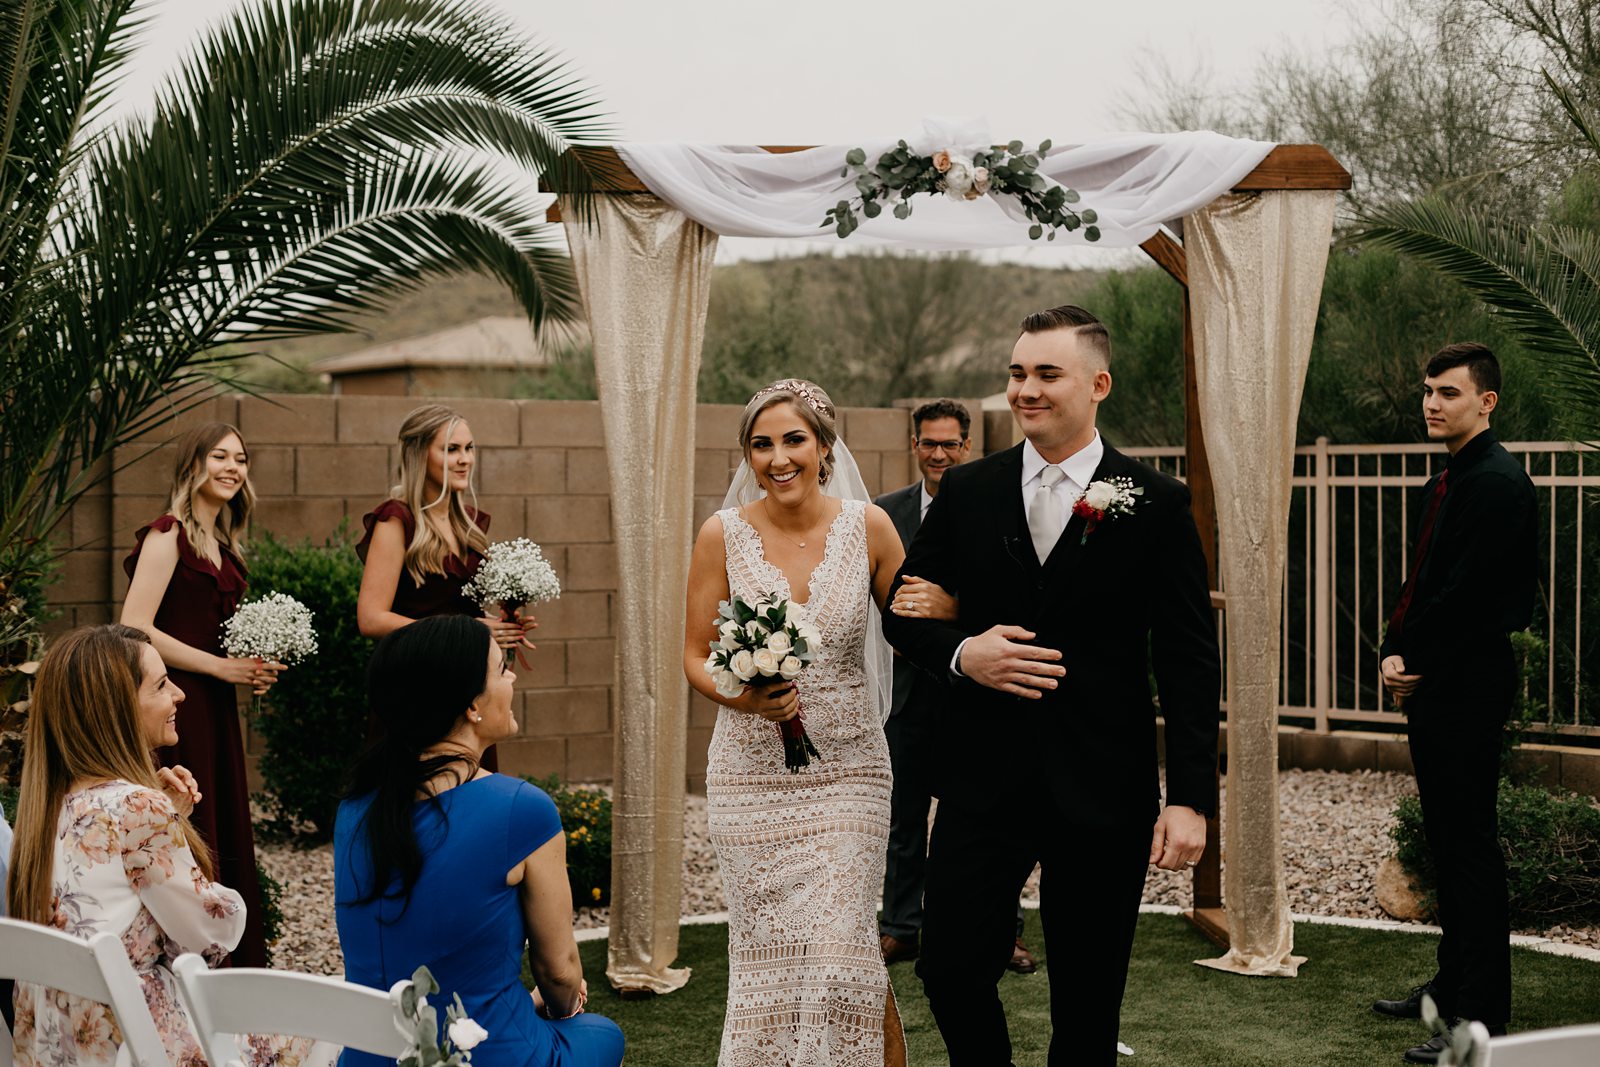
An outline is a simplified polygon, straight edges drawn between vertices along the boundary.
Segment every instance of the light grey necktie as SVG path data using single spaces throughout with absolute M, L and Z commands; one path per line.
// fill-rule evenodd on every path
M 1028 517 L 1029 530 L 1040 564 L 1045 562 L 1065 527 L 1065 510 L 1054 487 L 1066 476 L 1059 466 L 1047 465 L 1042 469 L 1040 486 L 1036 491 L 1030 505 Z

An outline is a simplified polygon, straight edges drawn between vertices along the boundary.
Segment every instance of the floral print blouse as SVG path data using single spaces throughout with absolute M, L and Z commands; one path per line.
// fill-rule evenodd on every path
M 118 933 L 143 987 L 148 1006 L 174 1067 L 199 1067 L 205 1063 L 178 996 L 170 964 L 182 952 L 199 952 L 213 965 L 238 943 L 245 926 L 245 908 L 238 892 L 206 879 L 184 840 L 175 810 L 164 793 L 116 779 L 67 794 L 59 820 L 54 860 L 53 926 L 85 939 L 104 930 Z M 109 1007 L 30 983 L 16 984 L 15 1062 L 20 1067 L 112 1067 L 122 1038 Z

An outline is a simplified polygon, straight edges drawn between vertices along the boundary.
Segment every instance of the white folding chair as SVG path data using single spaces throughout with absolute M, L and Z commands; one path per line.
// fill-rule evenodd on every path
M 411 985 L 410 979 L 397 982 L 387 994 L 338 979 L 286 971 L 251 968 L 211 970 L 197 954 L 183 954 L 173 964 L 179 992 L 210 1067 L 230 1067 L 242 1060 L 236 1035 L 253 1034 L 300 1037 L 332 1043 L 394 1060 L 409 1050 L 409 1038 L 397 1021 L 396 1007 L 403 990 Z
M 141 983 L 118 936 L 105 931 L 85 940 L 33 923 L 0 917 L 0 977 L 44 986 L 109 1006 L 125 1039 L 116 1061 L 123 1067 L 172 1067 L 146 1003 Z M 12 1067 L 14 1051 L 10 1030 L 0 1020 L 0 1067 Z
M 1491 1039 L 1489 1046 L 1491 1067 L 1594 1067 L 1600 1063 L 1600 1024 L 1587 1024 L 1537 1031 L 1532 1031 Z

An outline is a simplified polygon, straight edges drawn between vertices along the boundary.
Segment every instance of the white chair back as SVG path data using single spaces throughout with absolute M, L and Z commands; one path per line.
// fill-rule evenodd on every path
M 1600 1062 L 1600 1024 L 1588 1024 L 1554 1029 L 1527 1032 L 1492 1039 L 1489 1047 L 1491 1067 L 1596 1067 Z
M 396 983 L 388 994 L 341 980 L 286 971 L 249 968 L 210 970 L 199 956 L 185 953 L 173 963 L 179 991 L 210 1067 L 229 1067 L 241 1059 L 236 1034 L 263 1034 L 299 1037 L 328 1042 L 395 1060 L 409 1049 L 408 1035 L 397 1024 L 396 1007 L 401 992 L 412 984 L 407 980 Z
M 125 1039 L 118 1055 L 118 1063 L 138 1067 L 170 1067 L 170 1062 L 145 1000 L 143 988 L 118 936 L 106 931 L 85 940 L 40 925 L 14 919 L 0 918 L 0 977 L 44 986 L 109 1006 Z M 12 1067 L 14 1053 L 10 1030 L 0 1020 L 0 1067 Z

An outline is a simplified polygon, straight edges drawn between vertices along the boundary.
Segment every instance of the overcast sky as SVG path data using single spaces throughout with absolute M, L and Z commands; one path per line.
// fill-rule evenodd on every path
M 985 117 L 997 140 L 1072 142 L 1123 128 L 1115 113 L 1119 101 L 1140 93 L 1137 64 L 1157 54 L 1184 70 L 1201 60 L 1221 78 L 1247 75 L 1261 54 L 1288 46 L 1305 51 L 1334 47 L 1348 35 L 1349 14 L 1324 0 L 1098 0 L 1011 0 L 1005 3 L 935 0 L 890 4 L 845 0 L 569 0 L 561 4 L 514 0 L 489 0 L 570 58 L 581 75 L 599 91 L 622 139 L 777 144 L 823 144 L 914 133 L 925 116 Z M 143 7 L 152 18 L 120 99 L 136 108 L 210 21 L 236 6 L 235 0 L 154 0 Z M 723 258 L 761 253 L 771 242 L 724 240 Z M 1356 11 L 1376 0 L 1354 0 Z

